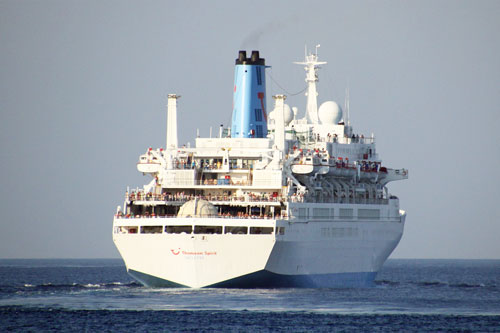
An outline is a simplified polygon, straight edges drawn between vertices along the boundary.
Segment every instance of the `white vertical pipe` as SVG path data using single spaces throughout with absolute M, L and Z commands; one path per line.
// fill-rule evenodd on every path
M 180 95 L 172 94 L 168 94 L 167 113 L 167 124 L 166 147 L 167 150 L 173 149 L 177 149 L 178 145 L 177 126 L 177 99 L 181 97 Z
M 272 97 L 275 99 L 275 114 L 274 118 L 275 122 L 275 134 L 274 138 L 275 144 L 278 149 L 283 152 L 285 148 L 285 135 L 284 112 L 284 101 L 287 97 L 284 95 L 276 95 Z

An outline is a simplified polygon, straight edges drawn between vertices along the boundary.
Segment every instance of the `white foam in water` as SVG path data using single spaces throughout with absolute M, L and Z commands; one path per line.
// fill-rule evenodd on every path
M 53 263 L 53 267 L 17 267 L 0 265 L 0 306 L 34 307 L 48 309 L 58 308 L 76 310 L 131 310 L 142 311 L 181 310 L 198 312 L 206 310 L 263 312 L 304 312 L 346 314 L 413 314 L 444 315 L 500 315 L 500 260 L 484 261 L 455 261 L 389 260 L 377 277 L 379 285 L 373 288 L 353 289 L 211 289 L 170 288 L 156 289 L 143 287 L 131 281 L 123 266 L 113 265 L 98 270 L 92 265 L 67 269 L 68 261 L 64 262 L 65 267 L 63 271 Z

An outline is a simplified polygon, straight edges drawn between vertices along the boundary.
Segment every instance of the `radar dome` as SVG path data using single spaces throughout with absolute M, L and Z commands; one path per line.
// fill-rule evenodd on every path
M 196 198 L 195 200 L 191 200 L 182 205 L 180 208 L 177 217 L 217 217 L 217 208 L 213 204 L 208 201 Z
M 320 105 L 318 112 L 318 116 L 322 124 L 336 124 L 341 120 L 342 116 L 342 111 L 341 109 L 336 102 L 332 101 L 327 101 Z
M 285 104 L 284 105 L 284 111 L 283 116 L 284 114 L 284 121 L 286 127 L 294 118 L 294 114 L 291 109 L 289 105 Z M 268 117 L 273 120 L 276 121 L 277 109 L 275 108 L 274 110 L 269 113 Z
M 268 115 L 268 119 L 270 120 L 274 120 L 274 114 L 275 116 L 274 111 L 275 110 L 271 111 Z
M 294 117 L 294 115 L 289 105 L 287 104 L 285 104 L 284 107 L 284 122 L 286 127 L 293 119 Z

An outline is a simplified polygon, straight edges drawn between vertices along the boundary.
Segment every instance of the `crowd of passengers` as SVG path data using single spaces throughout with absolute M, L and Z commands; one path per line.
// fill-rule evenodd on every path
M 194 169 L 213 170 L 217 170 L 222 168 L 222 160 L 220 159 L 211 160 L 207 159 L 196 160 L 189 158 L 178 158 L 180 159 L 175 159 L 174 164 L 174 168 L 179 169 Z M 241 167 L 235 162 L 229 162 L 229 169 L 247 169 L 252 168 L 252 164 L 248 164 L 244 163 Z
M 233 218 L 248 219 L 271 219 L 273 214 L 250 214 L 241 212 L 233 213 L 227 212 L 225 213 L 220 213 L 215 217 L 222 218 L 228 218 L 235 219 Z M 177 214 L 171 215 L 158 215 L 153 212 L 153 213 L 146 212 L 142 214 L 125 214 L 121 211 L 114 215 L 118 218 L 151 218 L 162 217 L 160 218 L 169 217 L 177 217 Z M 281 214 L 279 213 L 274 215 L 274 219 L 287 219 L 286 211 Z
M 337 142 L 338 142 L 338 135 L 336 134 L 332 135 L 328 133 L 326 138 L 321 137 L 319 133 L 316 136 L 316 141 Z M 364 135 L 353 134 L 350 138 L 351 140 L 351 143 L 365 143 L 365 140 Z M 344 138 L 347 139 L 349 138 L 347 135 L 344 135 Z
M 253 202 L 257 201 L 270 202 L 275 202 L 284 201 L 284 198 L 277 196 L 277 194 L 271 194 L 267 193 L 260 195 L 258 195 L 251 193 L 244 196 L 228 195 L 201 195 L 185 194 L 184 192 L 155 194 L 150 192 L 144 192 L 143 190 L 133 191 L 130 193 L 126 191 L 126 200 L 129 201 L 178 201 L 183 202 L 197 199 L 201 199 L 209 201 L 228 201 Z
M 213 195 L 188 195 L 183 192 L 172 194 L 171 193 L 155 194 L 149 192 L 145 193 L 141 190 L 137 191 L 132 191 L 130 194 L 126 191 L 126 200 L 130 202 L 137 201 L 154 201 L 177 202 L 185 202 L 196 199 L 200 199 L 210 201 L 226 201 L 249 202 L 283 202 L 287 200 L 283 197 L 275 196 L 271 194 L 256 195 L 251 193 L 244 196 L 235 196 L 223 195 L 219 196 Z M 352 191 L 347 192 L 334 190 L 333 195 L 334 199 L 339 199 L 354 198 Z M 304 202 L 304 194 L 293 193 L 288 199 L 292 202 L 296 203 Z M 355 196 L 360 199 L 371 199 L 367 191 L 362 195 Z M 383 199 L 383 194 L 379 194 L 376 199 Z
M 348 158 L 344 158 L 340 157 L 336 158 L 334 156 L 330 156 L 329 165 L 339 168 L 356 169 L 356 164 L 360 166 L 360 171 L 369 172 L 378 172 L 379 170 L 382 172 L 387 172 L 387 169 L 385 167 L 381 167 L 381 163 L 372 161 L 363 160 L 359 160 L 356 162 L 350 162 Z M 327 159 L 328 155 L 325 149 L 320 150 L 318 149 L 312 149 L 304 150 L 300 149 L 296 146 L 293 146 L 290 150 L 286 156 L 286 159 L 298 149 L 300 150 L 300 154 L 295 158 L 295 162 L 299 162 L 299 160 L 301 165 L 302 163 L 301 159 L 309 157 L 315 157 L 319 159 Z M 372 153 L 370 148 L 368 153 L 364 154 L 363 158 L 367 159 Z
M 290 197 L 286 198 L 267 193 L 266 194 L 258 195 L 250 193 L 243 196 L 229 195 L 201 195 L 185 194 L 185 192 L 156 194 L 140 190 L 138 191 L 126 192 L 126 201 L 131 202 L 136 201 L 154 201 L 177 202 L 185 202 L 196 199 L 200 199 L 210 201 L 222 201 L 245 202 L 281 202 L 290 201 L 296 203 L 304 202 L 305 196 L 301 193 L 293 193 Z M 353 191 L 341 191 L 333 190 L 333 199 L 353 199 L 354 195 Z M 376 198 L 371 197 L 368 192 L 356 195 L 357 199 L 383 199 L 383 194 L 377 194 Z
M 204 185 L 251 185 L 253 184 L 249 181 L 245 180 L 238 181 L 231 179 L 205 179 L 200 182 Z
M 326 137 L 323 137 L 318 133 L 309 136 L 310 139 L 315 141 L 318 142 L 339 142 L 339 135 L 335 134 L 328 133 Z M 353 133 L 350 137 L 346 134 L 344 134 L 344 142 L 349 140 L 346 139 L 350 139 L 351 144 L 352 143 L 369 143 L 373 140 L 371 139 L 365 139 L 364 135 L 354 134 Z

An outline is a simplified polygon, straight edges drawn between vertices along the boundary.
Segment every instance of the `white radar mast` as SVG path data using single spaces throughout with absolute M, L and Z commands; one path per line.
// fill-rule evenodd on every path
M 311 53 L 307 55 L 307 49 L 306 47 L 305 62 L 293 62 L 296 64 L 305 65 L 306 77 L 305 81 L 306 81 L 308 85 L 307 92 L 304 94 L 307 96 L 306 117 L 308 123 L 317 124 L 319 123 L 318 114 L 317 101 L 317 97 L 316 82 L 318 81 L 317 70 L 319 66 L 328 62 L 319 62 L 317 52 L 320 46 L 319 43 L 316 47 L 315 54 Z

